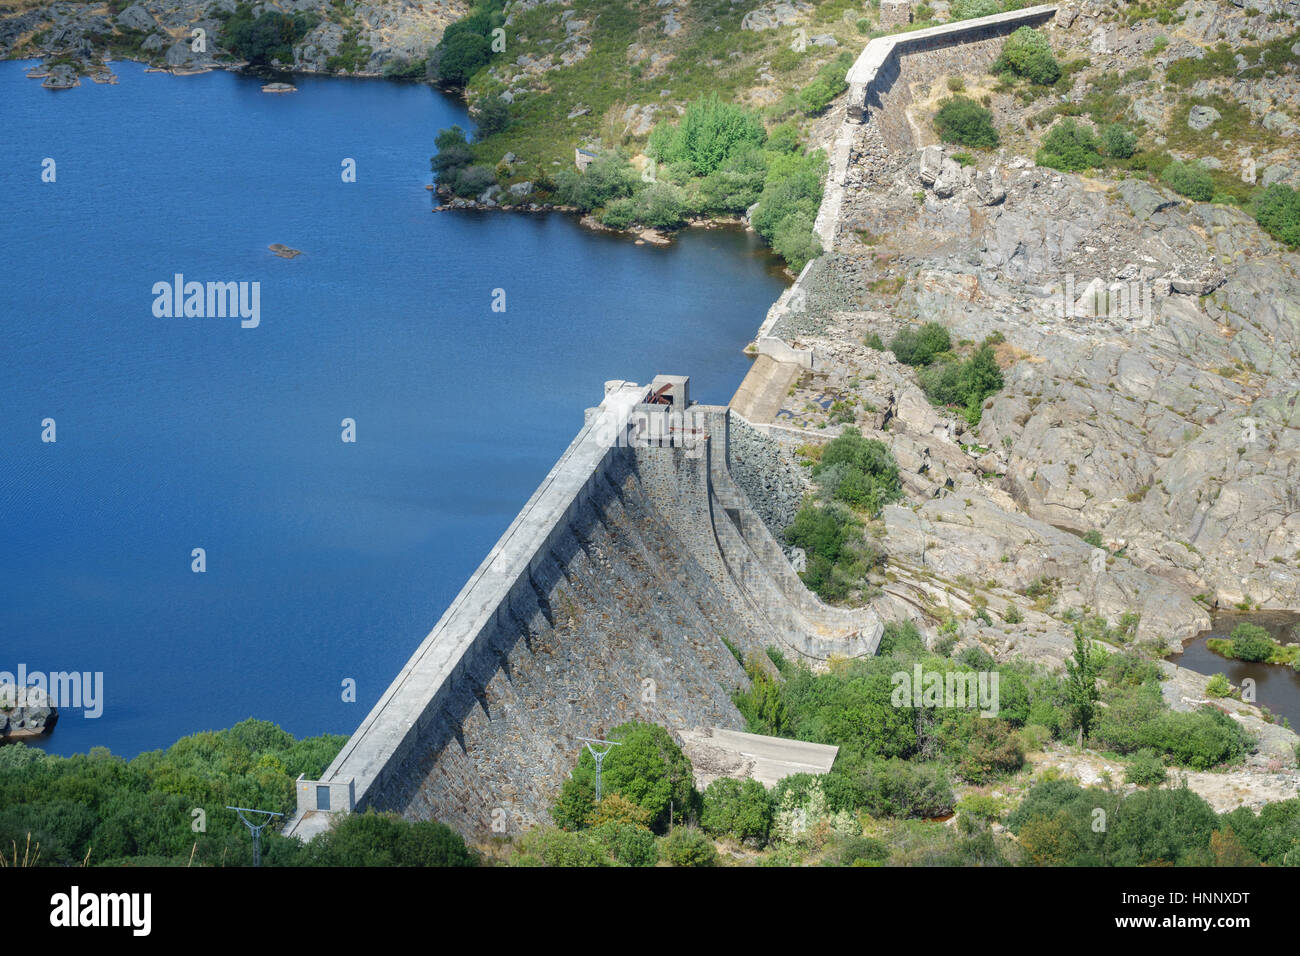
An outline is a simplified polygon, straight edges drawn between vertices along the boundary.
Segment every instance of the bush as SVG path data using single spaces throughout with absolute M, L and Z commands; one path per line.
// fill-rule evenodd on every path
M 954 0 L 950 9 L 951 20 L 964 20 L 993 15 L 1002 12 L 1002 6 L 999 0 Z
M 1036 153 L 1036 162 L 1040 165 L 1064 171 L 1077 171 L 1104 165 L 1100 153 L 1101 143 L 1090 129 L 1070 119 L 1064 119 L 1049 131 Z
M 913 366 L 922 366 L 930 364 L 939 354 L 950 351 L 951 343 L 947 329 L 939 323 L 929 321 L 918 330 L 910 327 L 900 330 L 890 342 L 890 350 L 900 362 Z
M 481 194 L 491 186 L 495 185 L 497 181 L 495 172 L 491 166 L 476 164 L 463 168 L 456 177 L 452 187 L 456 194 L 465 197 L 475 197 Z
M 1113 862 L 1119 866 L 1137 866 L 1157 863 L 1176 864 L 1187 862 L 1189 854 L 1194 850 L 1208 847 L 1210 837 L 1217 824 L 1217 818 L 1213 810 L 1203 798 L 1186 788 L 1141 790 L 1124 800 L 1117 820 L 1112 820 Z
M 1162 183 L 1180 194 L 1197 201 L 1209 201 L 1214 196 L 1214 183 L 1209 171 L 1198 162 L 1173 161 L 1166 166 L 1161 174 Z
M 1273 653 L 1273 643 L 1267 630 L 1257 625 L 1243 622 L 1235 627 L 1232 632 L 1232 656 L 1240 661 L 1259 662 L 1267 661 Z
M 1126 159 L 1131 158 L 1136 150 L 1137 136 L 1120 124 L 1109 124 L 1102 133 L 1102 142 L 1107 156 L 1116 159 Z
M 847 774 L 852 790 L 838 790 L 828 785 L 834 809 L 861 810 L 872 816 L 923 819 L 945 816 L 953 811 L 956 800 L 950 783 L 942 765 L 933 763 L 916 763 L 901 759 L 872 760 L 854 772 Z
M 937 405 L 956 406 L 963 408 L 963 414 L 970 424 L 977 425 L 982 415 L 982 406 L 985 399 L 1002 388 L 1004 381 L 991 346 L 983 345 L 964 361 L 939 362 L 923 370 L 919 376 L 921 387 L 931 402 Z
M 1005 41 L 1000 55 L 991 67 L 991 72 L 998 74 L 1009 71 L 1017 76 L 1025 77 L 1035 84 L 1050 85 L 1060 78 L 1062 71 L 1052 52 L 1050 42 L 1042 32 L 1032 27 L 1021 26 Z
M 739 840 L 762 844 L 766 842 L 772 821 L 772 806 L 767 791 L 761 783 L 752 779 L 741 781 L 725 777 L 713 781 L 702 794 L 703 806 L 700 825 L 705 832 L 716 836 L 729 835 Z
M 593 828 L 589 834 L 607 850 L 619 865 L 637 867 L 653 866 L 659 858 L 657 845 L 653 834 L 644 827 L 614 822 L 608 822 Z
M 601 867 L 611 865 L 610 854 L 594 832 L 572 832 L 552 827 L 543 826 L 530 828 L 520 839 L 517 853 L 512 862 L 517 866 L 577 867 Z
M 852 54 L 846 53 L 821 66 L 812 82 L 798 93 L 798 100 L 804 112 L 809 115 L 820 113 L 826 109 L 834 98 L 847 88 L 846 74 L 854 59 Z
M 476 101 L 473 114 L 477 127 L 477 138 L 481 140 L 500 132 L 507 128 L 510 120 L 509 111 L 509 105 L 501 96 L 493 94 L 482 96 Z
M 1256 195 L 1252 204 L 1252 212 L 1258 222 L 1270 235 L 1292 247 L 1300 246 L 1300 192 L 1280 183 L 1276 183 Z
M 1219 673 L 1211 677 L 1206 686 L 1206 692 L 1208 696 L 1218 698 L 1227 697 L 1231 690 L 1230 683 L 1226 675 Z
M 768 175 L 752 218 L 753 228 L 796 270 L 801 269 L 806 262 L 821 252 L 820 243 L 812 229 L 822 197 L 822 180 L 825 170 L 825 156 L 818 150 L 807 157 L 797 153 L 772 155 L 769 160 Z
M 688 867 L 709 867 L 717 864 L 717 852 L 711 840 L 697 829 L 678 825 L 663 841 L 663 855 L 673 866 Z
M 996 148 L 1000 141 L 994 125 L 991 112 L 967 97 L 955 96 L 943 100 L 934 118 L 935 129 L 942 141 L 978 148 Z
M 700 183 L 700 203 L 703 211 L 717 213 L 742 213 L 758 201 L 763 189 L 767 173 L 767 161 L 765 152 L 757 147 L 735 151 Z
M 814 480 L 825 486 L 833 476 L 835 481 L 832 497 L 876 516 L 883 506 L 901 497 L 902 491 L 896 462 L 886 446 L 880 440 L 864 438 L 856 428 L 846 427 L 840 435 L 826 446 L 821 459 L 812 470 Z
M 464 130 L 456 125 L 438 132 L 435 141 L 438 152 L 431 160 L 431 167 L 438 185 L 454 189 L 461 172 L 473 161 L 473 154 L 470 148 Z
M 584 173 L 572 168 L 566 169 L 555 176 L 555 194 L 561 203 L 574 206 L 585 212 L 604 206 L 617 199 L 632 197 L 640 182 L 638 174 L 625 157 L 616 152 L 604 152 L 592 161 Z
M 680 225 L 685 220 L 686 206 L 685 195 L 680 187 L 666 182 L 658 182 L 649 185 L 640 191 L 635 200 L 634 216 L 637 221 L 654 228 L 673 228 Z
M 1167 771 L 1159 756 L 1149 748 L 1138 751 L 1125 770 L 1125 782 L 1145 787 L 1162 785 L 1165 781 L 1167 776 Z
M 443 824 L 431 821 L 413 823 L 392 815 L 377 814 L 372 810 L 364 814 L 353 813 L 336 819 L 332 828 L 319 836 L 309 844 L 305 861 L 313 866 L 384 867 L 459 867 L 474 866 L 476 861 L 458 834 Z
M 721 101 L 716 93 L 691 103 L 679 123 L 672 124 L 660 123 L 652 133 L 647 148 L 648 154 L 662 162 L 670 164 L 686 163 L 695 176 L 706 176 L 715 170 L 736 150 L 761 145 L 764 138 L 763 124 L 757 115 L 735 105 Z
M 265 10 L 255 18 L 248 3 L 240 3 L 233 12 L 225 16 L 219 31 L 219 44 L 254 65 L 268 65 L 275 59 L 286 65 L 293 63 L 293 46 L 310 32 L 320 21 L 319 16 L 303 13 L 290 15 L 276 11 Z

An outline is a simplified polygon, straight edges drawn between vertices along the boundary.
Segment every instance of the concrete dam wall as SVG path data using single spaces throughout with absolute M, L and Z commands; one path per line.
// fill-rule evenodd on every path
M 767 645 L 812 661 L 874 653 L 883 626 L 874 611 L 828 608 L 807 591 L 728 469 L 729 409 L 689 404 L 687 379 L 675 379 L 674 406 L 643 403 L 654 389 L 615 381 L 559 461 L 318 782 L 298 780 L 298 811 L 285 830 L 308 838 L 328 825 L 330 813 L 374 807 L 415 819 L 441 819 L 471 838 L 518 831 L 547 817 L 547 810 L 579 754 L 581 736 L 598 737 L 631 718 L 657 722 L 677 732 L 708 726 L 745 730 L 730 694 L 749 682 L 728 643 L 741 654 L 762 654 Z

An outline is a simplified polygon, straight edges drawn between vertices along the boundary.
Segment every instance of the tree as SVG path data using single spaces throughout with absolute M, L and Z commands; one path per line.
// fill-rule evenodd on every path
M 491 55 L 490 44 L 484 35 L 467 30 L 454 31 L 449 27 L 435 51 L 430 63 L 436 63 L 437 77 L 442 84 L 452 87 L 463 88 L 477 71 L 489 62 Z
M 646 811 L 651 829 L 661 833 L 668 827 L 670 811 L 679 820 L 695 809 L 698 797 L 693 784 L 693 771 L 689 760 L 667 731 L 658 725 L 633 721 L 610 730 L 608 739 L 619 742 L 602 761 L 602 796 L 616 794 Z M 585 747 L 570 779 L 563 785 L 559 800 L 552 810 L 552 818 L 561 826 L 571 830 L 586 826 L 594 810 L 595 760 Z
M 1065 685 L 1069 708 L 1079 729 L 1079 746 L 1090 731 L 1099 695 L 1097 682 L 1104 660 L 1094 649 L 1090 640 L 1086 638 L 1080 625 L 1076 624 L 1074 628 L 1074 654 L 1065 661 L 1066 675 Z
M 491 94 L 480 97 L 474 108 L 474 116 L 477 126 L 477 137 L 480 141 L 505 129 L 510 124 L 509 105 L 500 95 Z
M 765 135 L 762 123 L 757 115 L 720 99 L 715 92 L 690 104 L 679 123 L 658 125 L 651 135 L 647 148 L 649 154 L 665 164 L 686 163 L 695 176 L 706 176 L 715 170 L 736 150 L 761 145 Z
M 768 793 L 761 783 L 752 779 L 741 781 L 723 776 L 709 784 L 702 795 L 703 807 L 700 824 L 704 831 L 715 836 L 730 835 L 739 840 L 761 844 L 766 842 L 772 821 L 772 806 Z
M 1118 159 L 1127 159 L 1133 156 L 1136 149 L 1137 141 L 1137 136 L 1120 124 L 1109 124 L 1103 132 L 1102 139 L 1107 157 Z
M 943 100 L 934 118 L 934 126 L 942 141 L 978 148 L 996 148 L 999 143 L 999 137 L 993 124 L 992 113 L 966 96 L 955 96 Z

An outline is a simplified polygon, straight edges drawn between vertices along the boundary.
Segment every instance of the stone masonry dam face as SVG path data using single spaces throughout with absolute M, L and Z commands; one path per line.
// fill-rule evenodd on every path
M 640 403 L 647 388 L 611 382 L 607 396 L 521 513 L 319 781 L 298 781 L 299 810 L 285 831 L 308 838 L 328 825 L 328 811 L 373 809 L 446 822 L 471 839 L 516 832 L 549 819 L 548 810 L 581 751 L 580 737 L 599 737 L 632 719 L 658 723 L 675 732 L 703 727 L 746 729 L 730 695 L 749 681 L 732 651 L 760 656 L 769 645 L 817 664 L 833 654 L 852 656 L 874 652 L 882 627 L 874 611 L 829 608 L 808 593 L 727 468 L 729 413 L 725 407 L 690 406 L 685 411 Z

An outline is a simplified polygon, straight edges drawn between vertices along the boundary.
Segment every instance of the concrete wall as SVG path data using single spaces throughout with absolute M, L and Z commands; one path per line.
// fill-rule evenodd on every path
M 372 808 L 397 812 L 411 819 L 440 819 L 473 838 L 507 834 L 547 819 L 547 811 L 580 751 L 579 736 L 599 737 L 630 719 L 650 720 L 673 729 L 745 727 L 730 695 L 748 681 L 733 652 L 760 655 L 772 643 L 822 661 L 833 653 L 869 653 L 880 635 L 874 613 L 844 616 L 809 596 L 727 472 L 728 408 L 697 405 L 687 409 L 640 403 L 648 389 L 615 381 L 566 452 L 319 781 L 298 780 L 299 810 L 285 831 L 309 838 L 328 825 L 329 815 L 316 811 L 316 786 L 331 786 L 331 811 Z
M 861 122 L 869 109 L 900 75 L 899 57 L 991 38 L 1006 36 L 1021 26 L 1042 24 L 1053 17 L 1057 10 L 1057 4 L 1046 4 L 975 19 L 953 22 L 930 28 L 882 37 L 871 40 L 845 76 L 849 86 L 847 107 L 850 120 Z

